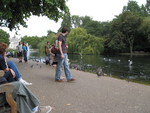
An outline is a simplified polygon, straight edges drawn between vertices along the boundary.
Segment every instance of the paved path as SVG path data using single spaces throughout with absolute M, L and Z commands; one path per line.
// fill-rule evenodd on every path
M 41 103 L 41 105 L 50 105 L 54 108 L 52 112 L 53 113 L 150 113 L 150 86 L 143 85 L 113 78 L 109 77 L 99 77 L 99 78 L 94 74 L 89 73 L 75 70 L 71 69 L 71 72 L 73 75 L 77 80 L 77 81 L 70 83 L 66 82 L 60 83 L 58 83 L 54 81 L 55 69 L 42 63 L 38 63 L 30 61 L 27 63 L 18 63 L 18 59 L 10 59 L 14 61 L 15 61 L 18 66 L 23 77 L 26 80 L 33 83 L 33 85 L 32 86 L 28 86 L 32 91 L 39 99 Z

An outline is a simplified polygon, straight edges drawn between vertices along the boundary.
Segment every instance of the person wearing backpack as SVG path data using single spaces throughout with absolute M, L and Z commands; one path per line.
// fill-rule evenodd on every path
M 55 44 L 53 44 L 50 50 L 51 60 L 52 58 L 51 62 L 52 60 L 51 65 L 55 67 L 56 67 L 57 63 L 57 59 L 58 45 L 58 37 L 63 33 L 59 32 L 56 34 L 56 37 Z
M 52 45 L 52 47 L 50 49 L 50 55 L 51 63 L 50 64 L 55 67 L 56 67 L 57 63 L 57 53 L 58 49 L 54 46 L 56 45 Z
M 45 57 L 46 65 L 48 65 L 49 64 L 50 66 L 50 42 L 48 41 L 45 46 Z
M 66 44 L 66 37 L 68 33 L 68 29 L 64 27 L 63 29 L 62 27 L 62 34 L 58 36 L 58 46 L 57 59 L 58 63 L 56 67 L 55 80 L 57 82 L 63 82 L 63 79 L 61 79 L 62 66 L 64 66 L 65 75 L 68 82 L 74 81 L 77 79 L 74 79 L 70 71 L 68 61 L 67 47 Z

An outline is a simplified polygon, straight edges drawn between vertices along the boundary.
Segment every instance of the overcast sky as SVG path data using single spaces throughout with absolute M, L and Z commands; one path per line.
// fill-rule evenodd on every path
M 123 6 L 127 6 L 127 4 L 129 0 L 68 0 L 67 4 L 70 10 L 71 15 L 88 16 L 92 17 L 94 21 L 95 20 L 100 21 L 110 21 L 116 16 L 114 15 L 118 15 L 122 12 Z M 18 37 L 22 37 L 26 35 L 29 36 L 46 36 L 48 30 L 51 30 L 55 32 L 60 28 L 61 20 L 57 23 L 53 22 L 55 21 L 50 20 L 46 17 L 40 17 L 32 16 L 27 22 L 28 28 L 22 28 L 21 26 L 21 30 L 17 33 L 19 34 Z M 141 4 L 145 4 L 146 2 L 146 0 L 135 0 L 141 7 Z M 11 37 L 15 35 L 15 33 L 13 32 L 9 32 L 7 28 L 2 28 L 6 31 L 10 33 Z

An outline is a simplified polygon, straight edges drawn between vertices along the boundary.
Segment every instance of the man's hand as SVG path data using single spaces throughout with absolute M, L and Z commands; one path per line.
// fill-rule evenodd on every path
M 13 78 L 15 78 L 15 76 L 16 76 L 14 71 L 11 69 L 10 70 L 11 74 L 12 73 Z
M 64 55 L 62 53 L 61 58 L 64 59 Z

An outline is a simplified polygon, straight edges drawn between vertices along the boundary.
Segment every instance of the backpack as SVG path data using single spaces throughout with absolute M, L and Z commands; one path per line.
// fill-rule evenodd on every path
M 57 54 L 57 50 L 58 51 L 56 47 L 54 45 L 51 49 L 51 51 L 53 54 Z

